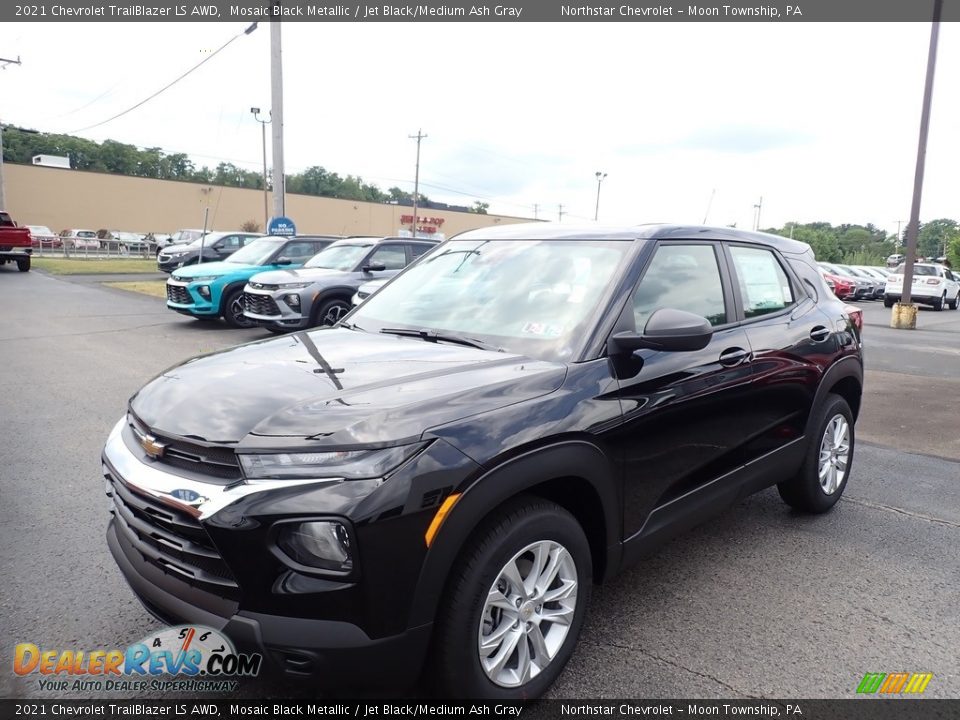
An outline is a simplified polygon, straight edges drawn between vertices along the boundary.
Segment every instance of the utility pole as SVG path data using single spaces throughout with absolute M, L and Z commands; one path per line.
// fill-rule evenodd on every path
M 754 230 L 758 231 L 759 229 L 763 198 L 761 196 L 758 203 L 753 206 L 756 211 L 756 216 Z
M 279 16 L 280 0 L 273 0 L 270 28 L 271 64 L 271 99 L 273 178 L 273 217 L 285 217 L 285 181 L 283 143 L 283 95 L 282 72 L 281 25 Z
M 0 121 L 0 210 L 7 210 L 6 205 L 4 181 L 4 173 L 3 162 L 2 121 Z M 15 59 L 0 58 L 0 66 L 4 69 L 10 64 L 22 65 L 19 56 Z
M 558 204 L 558 222 L 562 222 L 562 218 L 565 213 L 564 213 L 562 204 Z
M 266 233 L 269 222 L 268 196 L 267 167 L 266 142 L 266 124 L 270 124 L 272 116 L 265 120 L 261 119 L 259 115 L 261 109 L 256 107 L 251 107 L 250 111 L 254 116 L 256 121 L 261 124 L 262 134 L 263 181 L 264 203 L 264 223 L 263 230 Z
M 894 305 L 891 318 L 891 327 L 899 329 L 916 329 L 917 307 L 911 303 L 912 295 L 913 267 L 916 255 L 921 201 L 933 84 L 934 79 L 940 20 L 942 12 L 943 0 L 934 0 L 934 5 L 921 116 L 911 213 L 907 228 L 907 245 L 900 302 Z
M 898 226 L 896 238 L 895 243 L 895 249 L 899 249 L 901 247 L 902 243 L 901 227 L 903 220 L 896 220 L 897 226 Z
M 417 237 L 417 224 L 418 220 L 417 216 L 418 212 L 419 178 L 420 151 L 421 141 L 428 136 L 422 133 L 422 129 L 418 129 L 417 135 L 409 135 L 409 139 L 416 139 L 417 143 L 415 174 L 415 185 L 413 197 L 413 219 L 411 228 L 413 237 Z
M 594 220 L 597 221 L 598 219 L 599 204 L 600 194 L 600 189 L 602 181 L 607 177 L 607 173 L 598 171 L 594 174 L 597 180 L 597 191 L 596 195 L 595 216 Z
M 539 205 L 535 203 L 533 207 L 534 208 L 534 212 L 535 218 L 533 219 L 538 219 L 538 211 Z

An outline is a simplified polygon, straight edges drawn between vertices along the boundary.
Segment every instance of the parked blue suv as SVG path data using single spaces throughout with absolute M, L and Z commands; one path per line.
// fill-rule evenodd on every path
M 230 327 L 251 327 L 256 323 L 244 316 L 241 299 L 244 286 L 254 274 L 268 270 L 296 269 L 340 236 L 303 236 L 288 238 L 270 236 L 258 239 L 248 244 L 223 261 L 202 263 L 177 269 L 166 283 L 167 308 L 201 319 L 215 319 L 222 316 Z

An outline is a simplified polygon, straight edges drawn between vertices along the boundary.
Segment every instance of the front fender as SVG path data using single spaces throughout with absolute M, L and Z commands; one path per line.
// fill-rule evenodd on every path
M 621 491 L 614 469 L 606 455 L 587 440 L 568 440 L 546 447 L 533 449 L 512 458 L 480 475 L 468 483 L 461 496 L 444 520 L 425 558 L 411 608 L 410 628 L 432 622 L 455 562 L 478 525 L 495 509 L 514 496 L 543 486 L 549 481 L 564 478 L 577 478 L 589 485 L 601 509 L 603 527 L 601 531 L 606 578 L 619 567 L 621 545 L 622 519 L 618 511 Z

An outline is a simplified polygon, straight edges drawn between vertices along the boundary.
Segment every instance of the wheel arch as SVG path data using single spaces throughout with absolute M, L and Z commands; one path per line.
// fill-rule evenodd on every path
M 821 381 L 815 397 L 813 407 L 819 407 L 828 394 L 837 394 L 845 399 L 851 410 L 855 422 L 857 420 L 862 402 L 863 376 L 863 365 L 857 357 L 849 356 L 838 361 L 828 369 Z M 815 413 L 810 413 L 806 430 L 808 436 L 811 430 L 810 424 L 815 417 Z
M 349 286 L 335 286 L 321 291 L 315 296 L 311 304 L 309 316 L 312 322 L 316 317 L 317 313 L 324 303 L 335 299 L 342 300 L 352 307 L 351 303 L 353 295 L 356 293 L 356 289 Z
M 616 572 L 620 563 L 620 491 L 610 462 L 597 447 L 585 441 L 568 441 L 546 448 L 539 448 L 515 457 L 483 473 L 465 489 L 444 520 L 425 558 L 411 607 L 410 628 L 433 622 L 438 604 L 446 591 L 451 569 L 482 522 L 509 501 L 521 495 L 531 495 L 549 500 L 563 507 L 579 521 L 590 544 L 595 582 L 602 582 Z

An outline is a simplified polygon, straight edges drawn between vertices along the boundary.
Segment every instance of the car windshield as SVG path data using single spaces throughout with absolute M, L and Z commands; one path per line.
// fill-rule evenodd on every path
M 269 237 L 255 240 L 241 248 L 232 254 L 224 261 L 231 263 L 251 265 L 261 265 L 274 255 L 277 250 L 285 245 L 287 241 L 285 238 L 279 238 Z
M 364 245 L 334 245 L 328 247 L 313 257 L 305 264 L 304 268 L 323 268 L 347 272 L 353 270 L 357 264 L 366 254 L 373 245 L 368 244 Z
M 622 267 L 632 244 L 615 241 L 562 240 L 556 241 L 505 241 L 451 240 L 426 256 L 367 300 L 349 321 L 365 331 L 375 332 L 388 328 L 425 330 L 479 341 L 509 351 L 552 360 L 570 360 L 583 341 Z
M 935 267 L 930 265 L 914 265 L 913 272 L 914 276 L 937 276 L 937 271 Z M 905 263 L 898 266 L 895 273 L 902 275 L 905 271 Z

